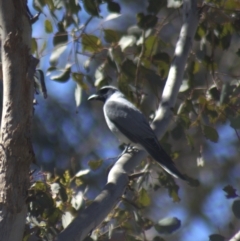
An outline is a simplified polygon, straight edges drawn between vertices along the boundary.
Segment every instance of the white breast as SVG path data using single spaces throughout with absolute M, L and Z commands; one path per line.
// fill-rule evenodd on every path
M 104 110 L 104 114 L 106 122 L 109 128 L 113 134 L 117 137 L 120 142 L 127 144 L 131 144 L 131 141 L 124 135 L 123 135 L 115 125 L 115 124 L 110 121 L 106 114 L 105 107 Z

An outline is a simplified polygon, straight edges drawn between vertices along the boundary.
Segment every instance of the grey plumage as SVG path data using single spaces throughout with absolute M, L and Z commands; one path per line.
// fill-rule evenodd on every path
M 157 138 L 154 132 L 151 128 L 147 120 L 143 114 L 130 102 L 126 99 L 124 95 L 116 88 L 111 86 L 105 86 L 100 89 L 95 95 L 90 96 L 88 100 L 99 100 L 104 102 L 104 106 L 103 109 L 105 118 L 108 126 L 113 133 L 117 136 L 119 140 L 126 144 L 131 144 L 135 146 L 139 149 L 145 149 L 162 167 L 165 170 L 172 175 L 177 178 L 178 177 L 184 180 L 186 180 L 185 176 L 178 171 L 173 162 L 171 158 L 164 150 L 159 143 Z

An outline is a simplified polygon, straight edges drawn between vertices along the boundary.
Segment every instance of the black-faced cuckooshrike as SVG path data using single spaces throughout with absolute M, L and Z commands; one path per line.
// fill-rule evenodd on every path
M 103 108 L 105 119 L 109 128 L 117 137 L 120 141 L 128 145 L 132 145 L 138 149 L 142 149 L 147 151 L 161 166 L 165 170 L 170 174 L 176 178 L 180 178 L 186 180 L 185 176 L 178 171 L 173 162 L 171 158 L 164 150 L 161 146 L 154 132 L 151 128 L 148 121 L 145 117 L 132 103 L 127 100 L 123 94 L 116 88 L 112 86 L 104 86 L 95 94 L 90 96 L 87 100 L 99 100 L 105 103 L 104 104 Z

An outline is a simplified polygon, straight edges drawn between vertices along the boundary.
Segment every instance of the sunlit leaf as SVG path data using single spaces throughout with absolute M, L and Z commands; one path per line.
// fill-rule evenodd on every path
M 170 234 L 179 229 L 181 225 L 181 221 L 178 218 L 174 217 L 167 217 L 169 218 L 165 218 L 159 221 L 158 224 L 155 225 L 155 228 L 159 233 L 164 234 Z
M 112 13 L 110 14 L 105 18 L 104 22 L 112 20 L 120 17 L 121 15 L 122 14 Z
M 188 81 L 187 80 L 183 80 L 181 85 L 180 88 L 179 92 L 183 92 L 187 91 L 190 87 Z
M 71 223 L 74 218 L 74 217 L 70 211 L 66 211 L 62 216 L 62 222 L 63 228 L 65 228 Z
M 134 45 L 135 45 L 136 41 L 136 37 L 132 35 L 128 36 L 124 36 L 120 39 L 119 44 L 123 52 L 127 47 L 130 47 Z
M 36 53 L 38 49 L 38 45 L 36 40 L 37 39 L 33 38 L 31 40 L 31 51 L 32 53 Z
M 68 81 L 70 77 L 71 69 L 71 67 L 67 67 L 63 72 L 62 70 L 62 73 L 58 75 L 52 76 L 51 79 L 59 82 L 64 83 Z
M 88 34 L 83 34 L 82 37 L 82 50 L 85 51 L 91 52 L 93 53 L 99 51 L 102 47 L 101 41 L 97 36 Z
M 53 183 L 50 185 L 52 193 L 55 195 L 59 193 L 60 188 L 61 188 L 59 183 Z
M 146 57 L 149 57 L 155 54 L 157 50 L 159 41 L 157 40 L 159 40 L 157 36 L 153 35 L 151 36 L 149 36 L 145 41 L 145 53 L 144 53 Z M 159 59 L 157 55 L 156 58 L 152 60 L 154 61 L 155 60 L 157 61 Z
M 53 28 L 51 22 L 51 20 L 50 22 L 47 18 L 45 21 L 44 27 L 45 25 L 45 31 L 48 33 L 52 33 L 53 32 Z
M 103 160 L 97 160 L 93 161 L 94 160 L 90 161 L 89 160 L 88 165 L 92 170 L 96 170 L 102 166 Z
M 74 175 L 77 177 L 78 177 L 86 175 L 90 172 L 90 169 L 84 169 L 86 170 L 81 170 Z
M 44 191 L 46 191 L 46 187 L 47 188 L 45 183 L 40 181 L 38 181 L 34 183 L 31 188 L 35 190 Z
M 64 45 L 60 46 L 56 46 L 53 50 L 50 57 L 50 61 L 49 59 L 51 65 L 54 66 L 56 66 L 60 58 L 60 57 L 64 52 L 67 48 L 67 45 Z
M 84 197 L 83 192 L 79 191 L 77 194 L 72 196 L 71 203 L 72 207 L 76 210 L 79 210 L 84 204 Z
M 82 99 L 82 93 L 83 91 L 80 85 L 77 83 L 75 89 L 74 95 L 75 97 L 76 107 L 79 107 L 81 103 Z
M 142 188 L 139 193 L 138 202 L 139 204 L 145 207 L 149 206 L 151 204 L 151 200 L 148 193 L 147 192 L 144 188 Z
M 82 89 L 86 91 L 89 89 L 89 86 L 85 83 L 84 78 L 85 80 L 85 75 L 81 73 L 74 72 L 73 74 L 72 72 L 72 79 L 78 84 L 79 84 Z
M 106 42 L 110 43 L 114 43 L 118 42 L 120 38 L 118 34 L 115 30 L 109 29 L 105 29 L 103 30 L 104 32 L 104 38 Z

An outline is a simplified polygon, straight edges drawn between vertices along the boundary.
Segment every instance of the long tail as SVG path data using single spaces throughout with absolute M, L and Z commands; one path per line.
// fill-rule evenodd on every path
M 177 169 L 174 163 L 171 158 L 164 150 L 161 146 L 158 141 L 152 138 L 148 138 L 144 140 L 144 143 L 141 143 L 141 144 L 150 155 L 160 164 L 163 169 L 176 178 L 180 178 L 185 181 L 187 181 L 186 177 Z

